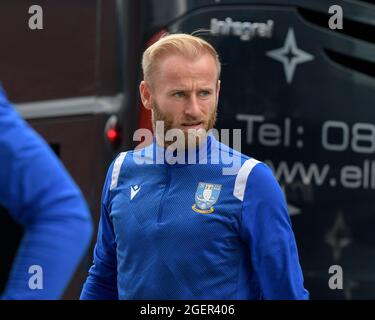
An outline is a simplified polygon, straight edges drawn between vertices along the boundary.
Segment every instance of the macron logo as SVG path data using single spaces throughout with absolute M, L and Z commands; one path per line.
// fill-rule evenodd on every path
M 142 188 L 138 185 L 133 185 L 135 186 L 131 186 L 131 195 L 130 200 L 132 200 L 140 190 Z

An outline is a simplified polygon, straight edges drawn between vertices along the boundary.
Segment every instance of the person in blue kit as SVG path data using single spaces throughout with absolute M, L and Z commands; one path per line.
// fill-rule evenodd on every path
M 22 119 L 18 113 L 8 101 L 0 86 L 0 206 L 10 215 L 12 219 L 23 227 L 24 233 L 18 249 L 4 290 L 0 296 L 1 299 L 15 299 L 19 300 L 40 299 L 57 299 L 61 298 L 77 266 L 86 252 L 91 239 L 93 227 L 90 213 L 81 192 L 51 149 L 33 129 Z
M 218 141 L 212 133 L 207 133 L 215 124 L 220 85 L 220 63 L 215 48 L 199 37 L 183 34 L 174 34 L 163 37 L 145 51 L 142 63 L 144 78 L 139 87 L 143 105 L 151 110 L 155 136 L 152 144 L 144 148 L 121 153 L 110 166 L 104 186 L 100 222 L 94 254 L 94 260 L 81 294 L 82 299 L 309 299 L 309 294 L 304 285 L 295 239 L 283 194 L 271 171 L 265 164 L 231 149 Z M 224 175 L 225 157 L 230 157 L 240 163 L 234 173 Z M 172 140 L 167 137 L 169 130 L 178 130 L 184 139 Z M 176 151 L 183 146 L 185 151 L 182 157 L 176 156 Z M 170 147 L 176 142 L 177 146 L 173 152 Z M 190 157 L 196 156 L 196 161 L 189 162 Z M 162 131 L 157 128 L 159 123 L 163 124 Z

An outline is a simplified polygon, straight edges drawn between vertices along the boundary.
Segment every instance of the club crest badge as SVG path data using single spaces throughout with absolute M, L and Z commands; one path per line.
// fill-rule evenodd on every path
M 209 183 L 199 182 L 195 196 L 195 204 L 192 205 L 192 209 L 196 212 L 201 213 L 212 213 L 214 210 L 213 206 L 217 201 L 219 197 L 222 185 L 217 184 L 213 184 Z

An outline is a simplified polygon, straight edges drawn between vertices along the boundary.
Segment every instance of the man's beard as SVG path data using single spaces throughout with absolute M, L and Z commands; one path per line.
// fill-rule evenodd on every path
M 157 103 L 155 102 L 152 109 L 152 123 L 155 136 L 159 145 L 162 145 L 167 148 L 170 145 L 174 143 L 176 139 L 173 141 L 169 141 L 168 136 L 168 129 L 172 134 L 178 130 L 180 134 L 184 133 L 184 146 L 178 146 L 187 149 L 193 149 L 198 147 L 206 140 L 209 129 L 210 130 L 214 127 L 217 117 L 217 105 L 213 110 L 209 116 L 207 120 L 198 119 L 191 117 L 186 117 L 183 122 L 190 123 L 194 123 L 198 121 L 202 121 L 203 128 L 195 129 L 190 129 L 186 132 L 179 128 L 174 127 L 173 122 L 173 118 L 167 114 L 161 111 Z M 158 130 L 157 122 L 161 122 L 164 126 L 164 130 Z

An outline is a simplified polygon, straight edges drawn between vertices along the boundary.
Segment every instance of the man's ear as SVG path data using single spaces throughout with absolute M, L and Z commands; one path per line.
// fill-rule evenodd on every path
M 140 86 L 139 85 L 140 94 L 143 106 L 147 109 L 150 110 L 152 109 L 152 97 L 151 90 L 149 84 L 145 81 L 141 81 Z

